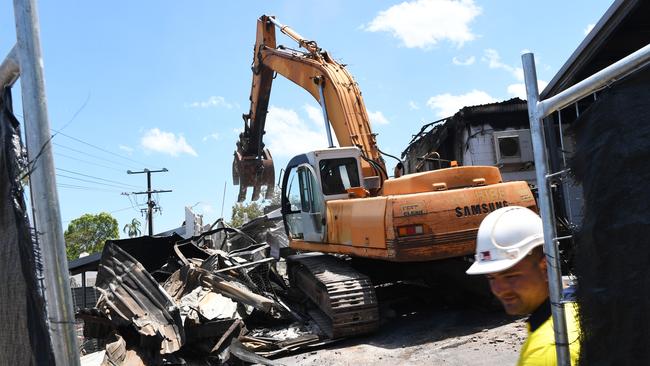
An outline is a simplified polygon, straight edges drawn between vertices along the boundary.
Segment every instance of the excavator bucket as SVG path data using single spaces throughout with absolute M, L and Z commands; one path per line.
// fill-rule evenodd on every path
M 255 201 L 259 198 L 262 186 L 266 186 L 265 198 L 270 200 L 273 196 L 275 188 L 275 179 L 273 159 L 268 149 L 264 149 L 262 157 L 248 156 L 244 156 L 239 150 L 235 151 L 232 169 L 233 177 L 233 183 L 239 186 L 238 203 L 245 200 L 248 187 L 253 187 L 253 191 L 251 200 Z

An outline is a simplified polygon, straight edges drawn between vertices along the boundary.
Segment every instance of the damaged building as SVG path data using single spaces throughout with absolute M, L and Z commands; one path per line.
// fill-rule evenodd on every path
M 498 166 L 504 181 L 527 181 L 535 194 L 537 185 L 527 107 L 527 102 L 518 98 L 514 98 L 503 102 L 464 107 L 453 116 L 424 125 L 419 132 L 415 135 L 402 154 L 404 173 L 412 173 L 450 167 L 454 163 L 467 166 L 477 165 Z M 581 219 L 581 193 L 569 179 L 554 184 L 553 188 L 557 193 L 555 205 L 567 227 L 571 227 L 569 223 L 579 223 Z M 575 145 L 573 137 L 567 134 L 568 125 L 561 124 L 547 135 L 557 134 L 553 141 L 562 141 L 555 148 L 557 155 L 561 155 L 562 165 L 566 164 L 569 158 L 565 151 Z
M 454 160 L 457 164 L 469 166 L 476 165 L 498 166 L 504 181 L 527 181 L 534 192 L 537 185 L 527 106 L 527 102 L 518 98 L 514 98 L 503 102 L 464 107 L 453 116 L 424 125 L 411 141 L 403 153 L 402 157 L 405 174 L 449 167 Z M 582 203 L 581 191 L 577 188 L 571 179 L 567 178 L 551 185 L 556 193 L 555 206 L 568 227 L 579 224 L 582 219 L 581 207 Z M 554 168 L 565 169 L 570 158 L 569 152 L 575 145 L 575 139 L 567 131 L 570 125 L 560 122 L 546 129 L 550 142 L 547 146 L 553 146 Z
M 402 154 L 406 173 L 411 173 L 448 167 L 450 161 L 456 161 L 461 165 L 482 165 L 499 166 L 505 181 L 524 180 L 532 184 L 535 183 L 533 160 L 526 101 L 516 98 L 499 103 L 465 107 L 451 117 L 425 125 L 414 137 Z

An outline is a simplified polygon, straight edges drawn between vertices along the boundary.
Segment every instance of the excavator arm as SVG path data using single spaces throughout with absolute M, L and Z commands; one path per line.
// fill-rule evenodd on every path
M 365 159 L 362 163 L 362 173 L 364 177 L 379 176 L 382 181 L 386 179 L 385 165 L 376 144 L 376 138 L 371 129 L 367 112 L 358 86 L 346 68 L 332 59 L 327 52 L 322 51 L 314 41 L 307 40 L 288 27 L 281 24 L 273 17 L 264 15 L 257 20 L 257 36 L 254 50 L 253 73 L 249 113 L 244 115 L 244 131 L 240 135 L 233 165 L 233 182 L 240 185 L 239 201 L 244 201 L 247 187 L 253 186 L 253 200 L 258 199 L 261 185 L 267 185 L 267 199 L 273 192 L 275 178 L 271 153 L 264 147 L 263 140 L 265 123 L 273 77 L 277 73 L 292 81 L 310 93 L 322 106 L 340 146 L 355 146 L 360 148 Z M 306 52 L 288 49 L 282 46 L 276 46 L 275 30 L 276 26 L 285 34 L 297 42 Z

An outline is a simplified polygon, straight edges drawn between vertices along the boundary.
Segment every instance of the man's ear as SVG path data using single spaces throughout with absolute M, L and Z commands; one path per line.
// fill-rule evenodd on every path
M 547 273 L 547 266 L 546 255 L 543 255 L 540 260 L 539 259 L 538 265 L 541 271 L 545 274 Z

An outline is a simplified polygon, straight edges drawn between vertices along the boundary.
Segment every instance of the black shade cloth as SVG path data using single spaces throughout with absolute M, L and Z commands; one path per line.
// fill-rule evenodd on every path
M 574 127 L 578 146 L 571 166 L 577 178 L 582 184 L 584 193 L 584 222 L 577 239 L 575 270 L 578 281 L 577 298 L 583 337 L 581 349 L 580 365 L 650 365 L 650 262 L 650 191 L 648 185 L 650 178 L 650 69 L 646 67 L 603 91 L 595 102 L 581 115 Z
M 20 137 L 19 123 L 12 113 L 10 88 L 0 90 L 0 257 L 0 351 L 0 365 L 54 365 L 54 360 L 46 320 L 44 301 L 38 279 L 40 270 L 38 250 L 32 239 L 26 211 L 23 189 L 19 179 L 26 160 Z

